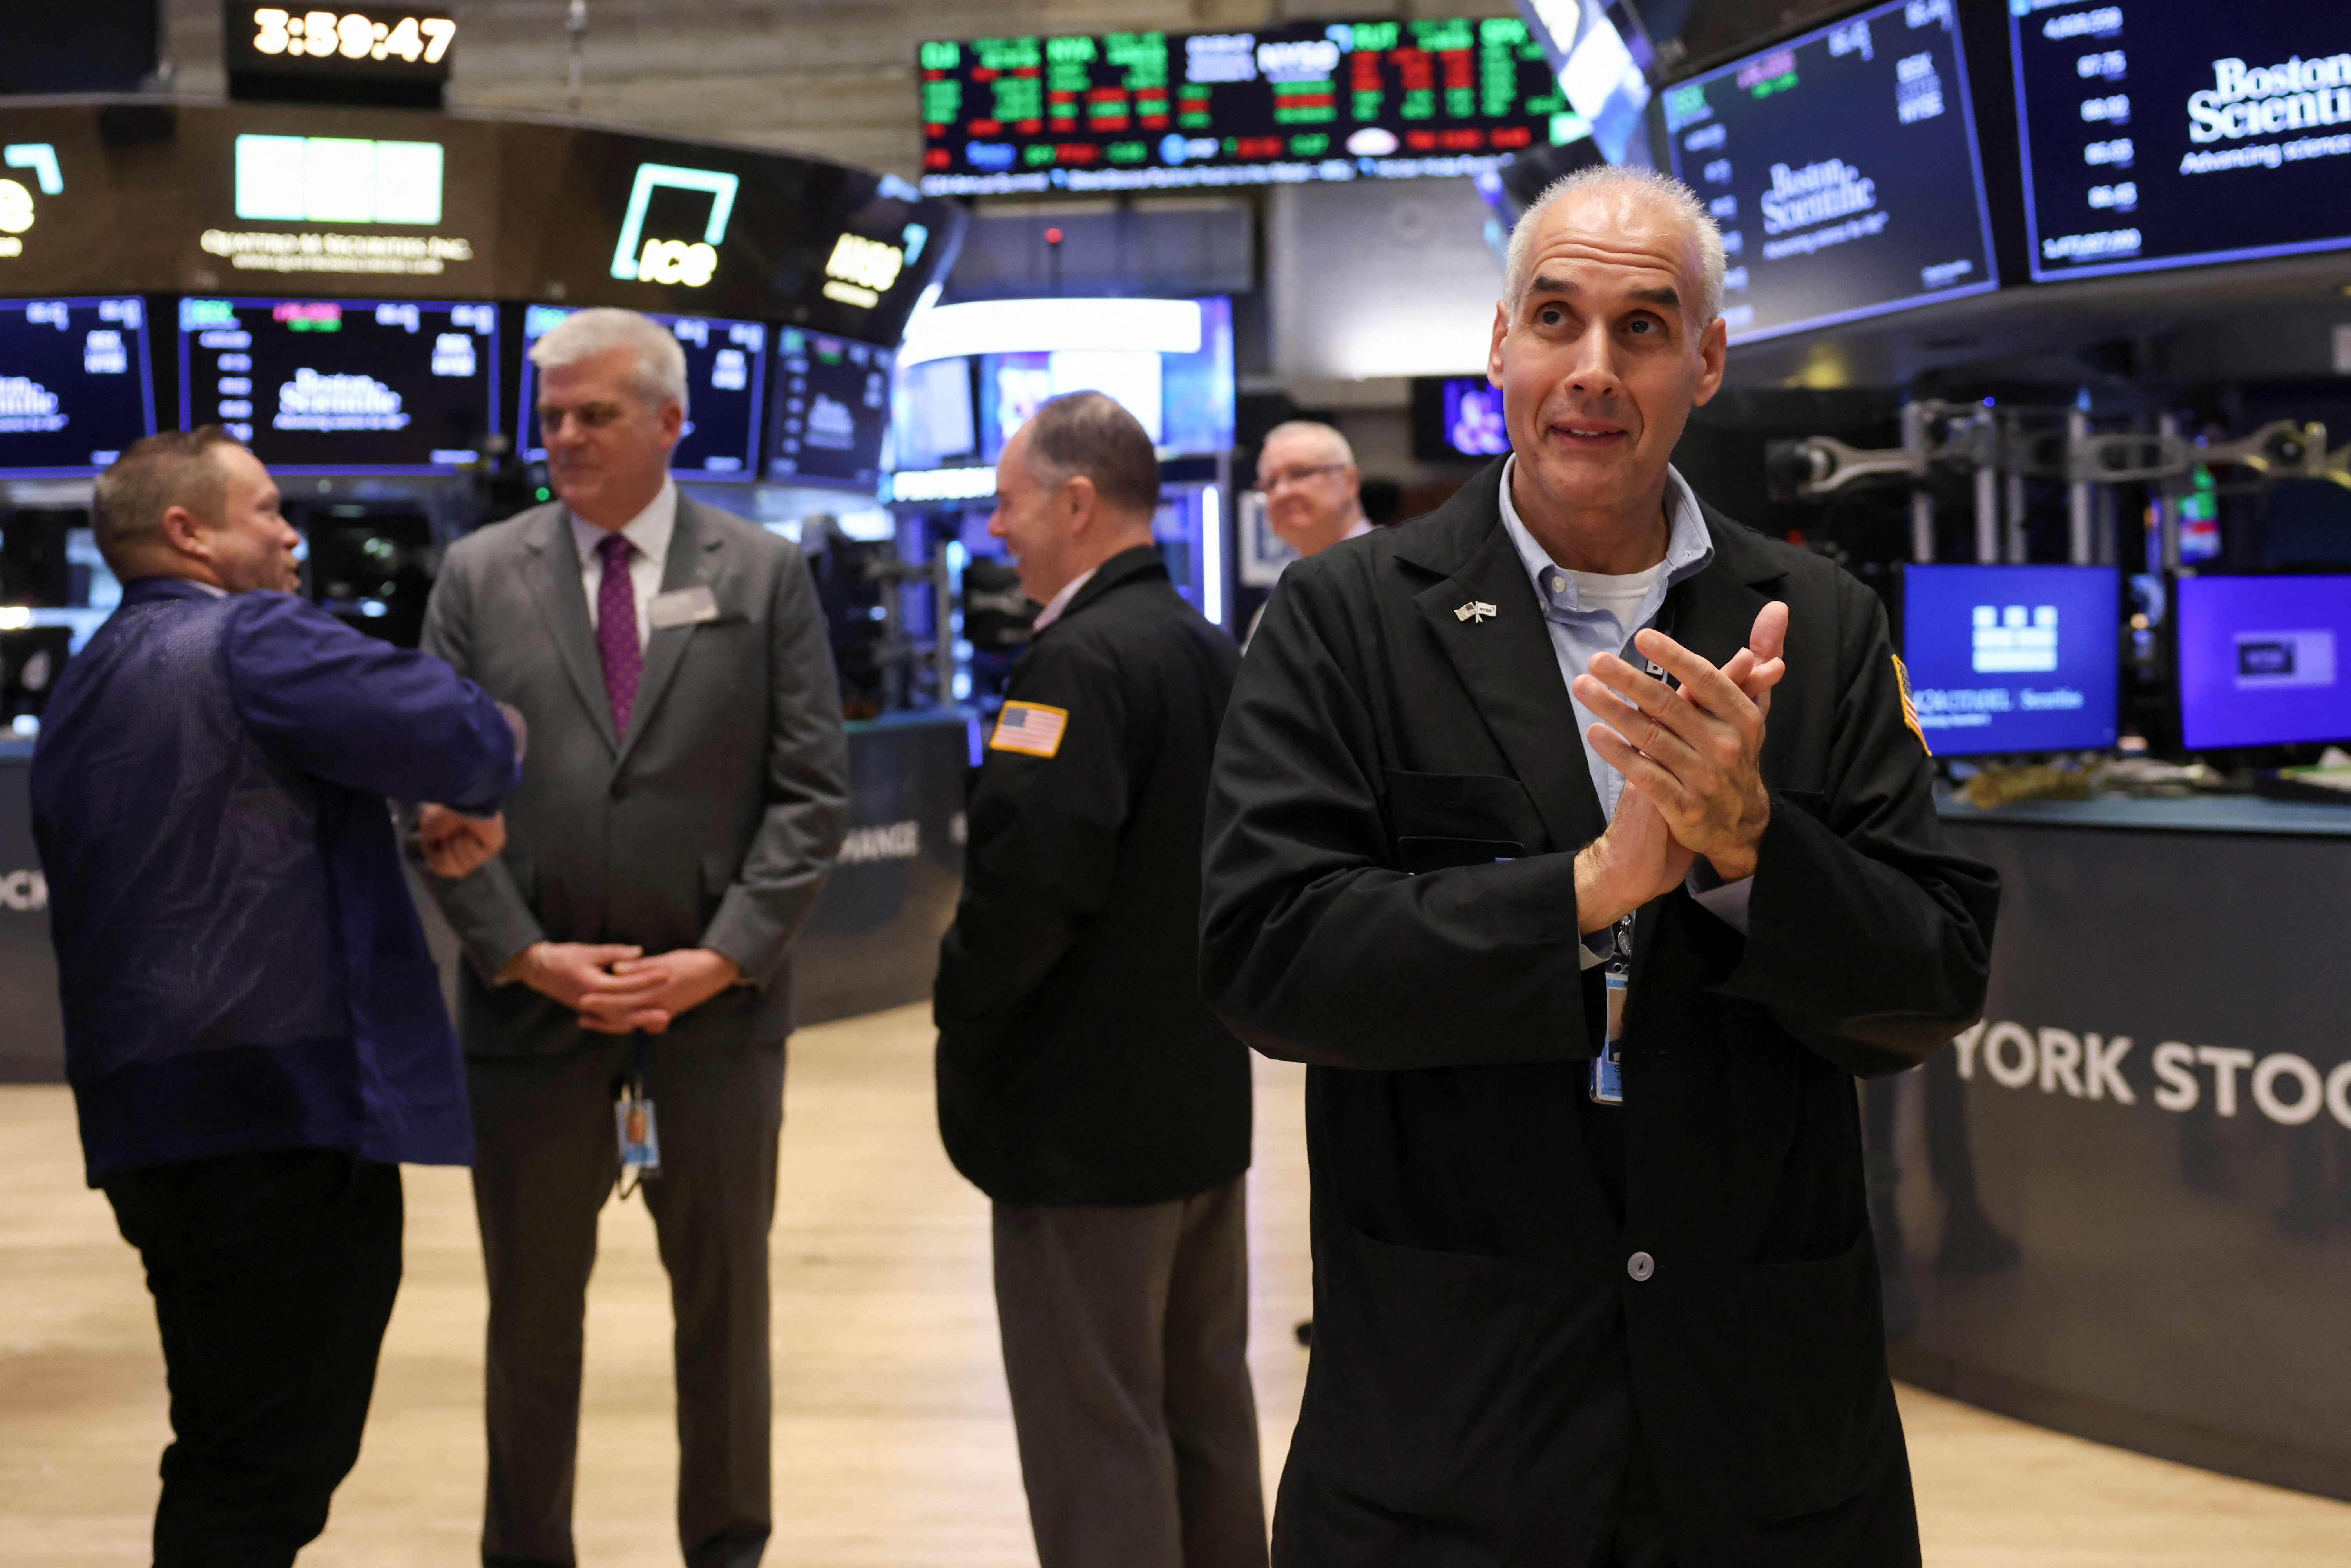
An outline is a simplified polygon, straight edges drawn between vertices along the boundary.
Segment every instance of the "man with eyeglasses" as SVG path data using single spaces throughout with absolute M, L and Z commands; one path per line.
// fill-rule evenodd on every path
M 571 1522 L 586 1287 L 595 1254 L 598 1218 L 630 1141 L 672 1285 L 681 1458 L 678 1521 L 688 1568 L 750 1568 L 770 1534 L 768 1242 L 775 1199 L 792 942 L 812 907 L 845 831 L 845 749 L 838 689 L 810 574 L 796 545 L 679 494 L 668 466 L 687 412 L 685 361 L 672 333 L 636 312 L 593 308 L 569 317 L 536 342 L 537 411 L 558 501 L 486 528 L 452 547 L 428 608 L 423 645 L 528 716 L 535 746 L 508 813 L 507 852 L 465 880 L 434 886 L 466 954 L 459 1018 L 476 1128 L 475 1186 L 490 1300 L 486 1379 L 488 1474 L 482 1558 L 487 1568 L 574 1563 Z
M 1266 498 L 1268 519 L 1275 533 L 1302 559 L 1312 557 L 1337 542 L 1373 531 L 1361 502 L 1361 476 L 1349 444 L 1341 431 L 1317 421 L 1291 421 L 1276 426 L 1266 437 L 1258 462 L 1258 487 Z M 1245 648 L 1254 634 L 1261 605 L 1242 641 Z

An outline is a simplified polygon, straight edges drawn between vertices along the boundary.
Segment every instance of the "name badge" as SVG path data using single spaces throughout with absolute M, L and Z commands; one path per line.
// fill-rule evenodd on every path
M 649 603 L 648 619 L 651 629 L 657 630 L 712 622 L 718 619 L 719 612 L 713 590 L 706 584 L 657 594 Z

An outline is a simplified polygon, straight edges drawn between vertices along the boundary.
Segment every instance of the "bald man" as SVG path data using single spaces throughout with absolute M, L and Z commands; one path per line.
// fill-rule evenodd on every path
M 1274 595 L 1221 731 L 1208 800 L 1201 978 L 1209 1003 L 1259 1051 L 1307 1063 L 1316 1329 L 1304 1404 L 1277 1500 L 1276 1568 L 1897 1568 L 1920 1562 L 1909 1473 L 1886 1360 L 1854 1082 L 1916 1065 L 1980 1013 L 1998 893 L 1991 871 L 1943 847 L 1929 766 L 1876 596 L 1822 558 L 1755 535 L 1704 504 L 1667 461 L 1691 410 L 1718 389 L 1725 368 L 1721 236 L 1687 188 L 1649 172 L 1597 168 L 1545 192 L 1514 234 L 1489 350 L 1513 448 L 1434 515 L 1293 565 Z
M 1268 520 L 1274 532 L 1302 559 L 1311 557 L 1343 540 L 1373 531 L 1361 502 L 1361 475 L 1345 435 L 1326 423 L 1291 420 L 1269 432 L 1259 454 L 1257 474 L 1259 490 L 1266 498 Z M 1264 613 L 1260 605 L 1241 642 L 1247 648 Z

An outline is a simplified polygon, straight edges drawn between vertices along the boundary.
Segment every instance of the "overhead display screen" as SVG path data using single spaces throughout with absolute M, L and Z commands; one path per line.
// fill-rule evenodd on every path
M 2351 7 L 2306 0 L 2241 0 L 2225 6 L 2179 0 L 2011 0 L 2011 33 L 2025 166 L 2032 277 L 2039 281 L 2351 246 Z
M 2119 659 L 2119 578 L 2113 569 L 2097 567 L 1910 565 L 1902 570 L 1903 653 L 1918 726 L 1935 755 L 1954 756 L 2101 749 L 2116 744 Z
M 1702 196 L 1722 229 L 1727 258 L 1723 315 L 1733 340 L 1752 340 L 1995 288 L 1998 277 L 1965 70 L 1950 0 L 1896 0 L 1673 87 L 1661 95 L 1674 173 Z
M 882 446 L 890 423 L 892 353 L 867 344 L 785 328 L 778 334 L 774 447 L 767 476 L 778 483 L 811 484 L 872 491 L 879 483 Z
M 2192 749 L 2351 741 L 2351 576 L 2265 576 L 2262 577 L 2189 576 L 2178 580 L 2177 628 L 2183 745 Z
M 672 330 L 686 358 L 689 407 L 684 432 L 671 455 L 672 471 L 699 477 L 747 480 L 757 477 L 759 401 L 765 379 L 768 329 L 761 323 L 654 314 L 651 319 Z M 521 371 L 517 429 L 527 434 L 526 460 L 541 461 L 546 455 L 536 421 L 536 369 L 528 358 L 528 348 L 572 311 L 558 308 L 530 305 L 525 312 L 525 351 Z
M 496 430 L 497 362 L 496 308 L 494 305 L 386 301 L 185 298 L 179 303 L 178 336 L 183 423 L 222 423 L 272 468 L 289 473 L 446 474 L 478 459 L 484 436 Z
M 0 477 L 74 477 L 93 476 L 115 461 L 122 448 L 156 429 L 142 299 L 136 298 L 0 300 Z
M 1523 20 L 1520 17 L 1295 22 L 1250 31 L 1003 37 L 923 43 L 918 69 L 925 142 L 923 191 L 930 194 L 1174 188 L 1424 174 L 1467 174 L 1496 167 L 1516 150 L 1588 135 Z

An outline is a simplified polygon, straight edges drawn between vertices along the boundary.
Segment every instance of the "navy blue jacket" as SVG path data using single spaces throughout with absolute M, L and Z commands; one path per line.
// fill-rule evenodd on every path
M 403 873 L 387 800 L 438 801 L 475 815 L 494 811 L 520 777 L 513 736 L 495 703 L 438 660 L 360 635 L 299 598 L 266 591 L 222 598 L 183 580 L 145 577 L 126 584 L 121 605 L 67 668 L 47 709 L 30 775 L 35 833 L 49 887 L 67 1044 L 89 1179 L 180 1159 L 300 1148 L 333 1148 L 384 1162 L 467 1164 L 472 1142 L 460 1056 Z

